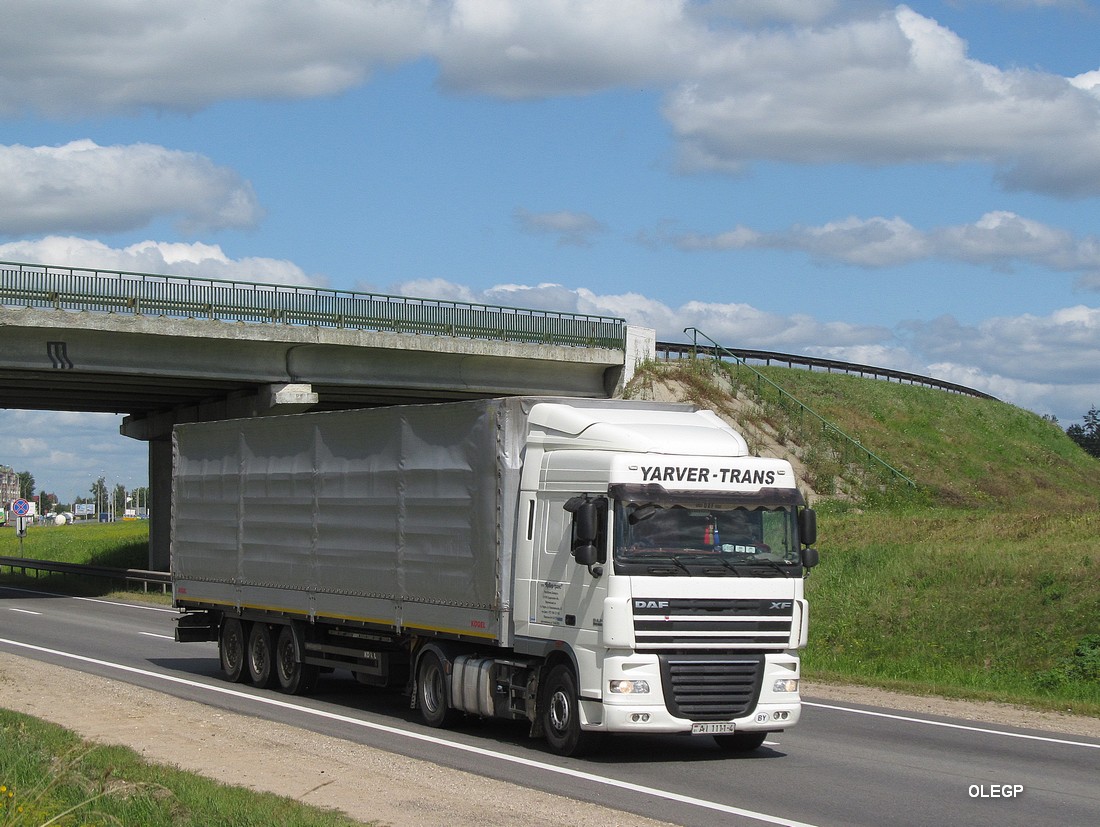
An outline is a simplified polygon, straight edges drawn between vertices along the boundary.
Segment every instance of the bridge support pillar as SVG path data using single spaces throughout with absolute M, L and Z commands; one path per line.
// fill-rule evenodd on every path
M 149 462 L 150 513 L 149 518 L 149 559 L 148 568 L 153 571 L 170 571 L 171 484 L 172 480 L 172 444 L 170 436 L 152 439 L 148 442 Z

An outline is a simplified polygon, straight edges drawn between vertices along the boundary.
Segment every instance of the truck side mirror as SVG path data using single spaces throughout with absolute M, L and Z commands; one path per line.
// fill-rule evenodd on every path
M 819 562 L 819 554 L 817 549 L 812 547 L 807 547 L 802 550 L 801 554 L 803 566 L 808 569 L 815 567 Z
M 564 506 L 565 510 L 573 515 L 573 529 L 571 551 L 577 563 L 585 566 L 592 570 L 592 566 L 599 561 L 599 549 L 597 544 L 601 533 L 601 516 L 600 501 L 584 496 L 576 496 L 567 501 Z
M 806 546 L 812 546 L 817 540 L 817 529 L 816 514 L 814 510 L 809 508 L 803 508 L 798 515 L 798 519 L 800 538 L 800 542 Z

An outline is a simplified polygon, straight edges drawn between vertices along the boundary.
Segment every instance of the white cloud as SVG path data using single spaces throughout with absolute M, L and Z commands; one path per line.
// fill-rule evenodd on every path
M 588 247 L 594 243 L 593 237 L 606 231 L 605 225 L 590 215 L 583 212 L 563 211 L 535 213 L 518 207 L 514 212 L 514 218 L 524 231 L 533 234 L 544 234 L 556 236 L 558 245 Z
M 705 18 L 728 18 L 752 25 L 758 25 L 780 22 L 811 24 L 826 18 L 837 10 L 838 0 L 702 0 L 696 4 L 694 13 Z
M 1080 236 L 1007 211 L 992 211 L 970 224 L 949 226 L 920 231 L 899 217 L 846 218 L 816 227 L 794 227 L 768 234 L 742 226 L 711 235 L 675 231 L 667 227 L 643 235 L 643 242 L 669 244 L 688 252 L 757 249 L 801 251 L 820 262 L 837 262 L 867 268 L 887 268 L 935 258 L 1004 270 L 1018 264 L 1026 264 L 1077 275 L 1079 288 L 1100 289 L 1100 236 Z
M 75 5 L 37 0 L 4 0 L 4 25 L 0 30 L 0 116 L 35 110 L 50 116 L 128 112 L 140 109 L 194 111 L 221 100 L 248 98 L 296 98 L 335 94 L 361 82 L 377 66 L 422 56 L 433 4 L 427 0 L 404 2 L 389 0 L 313 0 L 255 0 L 245 3 L 197 0 L 187 3 L 157 0 L 135 3 L 88 0 Z
M 841 162 L 863 164 L 982 162 L 994 165 L 1004 186 L 1070 197 L 1100 194 L 1100 159 L 1094 150 L 1100 130 L 1100 100 L 1063 77 L 1019 69 L 1003 70 L 967 57 L 966 43 L 951 31 L 903 6 L 876 19 L 857 19 L 841 25 L 729 34 L 696 76 L 670 93 L 664 111 L 682 142 L 686 167 L 738 171 L 754 161 L 767 160 L 812 164 Z
M 442 69 L 442 83 L 450 89 L 509 98 L 526 98 L 568 94 L 581 94 L 621 86 L 665 86 L 671 79 L 680 78 L 710 34 L 685 16 L 683 0 L 604 0 L 596 4 L 587 0 L 541 0 L 537 3 L 524 3 L 513 0 L 455 0 L 432 49 Z
M 218 245 L 143 241 L 121 249 L 111 247 L 98 241 L 74 237 L 49 236 L 43 239 L 0 244 L 0 260 L 65 267 L 173 275 L 254 282 L 316 286 L 324 286 L 324 279 L 307 275 L 300 267 L 286 260 L 251 257 L 235 260 L 228 257 Z
M 1093 68 L 1068 78 L 1023 68 L 1003 69 L 969 57 L 967 43 L 947 28 L 903 5 L 868 17 L 874 3 L 713 0 L 699 5 L 682 0 L 544 0 L 535 4 L 513 0 L 340 0 L 171 3 L 163 0 L 134 4 L 89 0 L 59 15 L 54 4 L 34 0 L 6 0 L 0 39 L 0 116 L 36 111 L 55 118 L 150 110 L 193 111 L 229 99 L 331 96 L 364 82 L 376 67 L 429 59 L 439 64 L 441 86 L 453 91 L 514 99 L 644 89 L 666 94 L 663 111 L 680 143 L 686 168 L 739 171 L 756 162 L 885 164 L 978 162 L 990 165 L 1005 186 L 1071 198 L 1100 194 L 1100 86 Z
M 107 233 L 139 229 L 160 216 L 178 216 L 184 230 L 253 227 L 262 215 L 251 186 L 232 170 L 218 166 L 202 155 L 146 144 L 102 147 L 89 140 L 79 140 L 57 147 L 0 146 L 0 235 L 33 234 L 43 232 L 80 232 Z
M 775 241 L 774 246 L 791 247 L 804 250 L 816 259 L 841 261 L 845 263 L 863 267 L 889 267 L 923 259 L 933 251 L 924 236 L 901 218 L 875 218 L 864 220 L 853 217 L 814 228 L 795 228 L 784 242 Z

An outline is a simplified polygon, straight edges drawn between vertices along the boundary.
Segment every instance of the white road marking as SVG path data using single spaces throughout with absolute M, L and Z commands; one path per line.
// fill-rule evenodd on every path
M 457 743 L 430 735 L 406 731 L 392 726 L 365 721 L 330 711 L 301 706 L 279 698 L 254 695 L 225 686 L 213 685 L 133 667 L 11 640 L 0 638 L 2 644 L 81 662 L 240 699 L 388 734 L 452 749 L 573 778 L 600 785 L 759 821 L 789 827 L 814 827 L 809 824 L 680 794 L 609 778 L 578 770 L 556 766 L 531 759 L 510 755 L 479 747 Z
M 1100 749 L 1100 744 L 1075 741 L 1058 738 L 1018 733 L 1001 730 L 947 722 L 943 722 L 897 714 L 873 711 L 807 701 L 803 700 L 801 705 L 845 712 L 926 725 L 1000 736 L 1096 749 Z
M 38 616 L 43 613 L 40 612 L 24 609 L 9 607 L 8 608 L 9 611 Z
M 123 606 L 129 608 L 145 609 L 145 610 L 175 614 L 179 613 L 177 609 L 139 603 L 131 603 L 122 601 L 101 599 L 68 595 L 59 595 L 59 593 L 46 591 L 7 586 L 1 586 L 2 590 L 7 590 L 52 597 L 63 596 L 72 600 L 104 604 L 112 606 Z

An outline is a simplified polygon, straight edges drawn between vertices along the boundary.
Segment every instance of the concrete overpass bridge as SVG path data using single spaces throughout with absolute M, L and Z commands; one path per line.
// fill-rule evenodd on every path
M 512 395 L 611 396 L 639 359 L 654 357 L 653 331 L 630 328 L 619 318 L 300 287 L 0 262 L 0 408 L 123 413 L 122 435 L 148 442 L 151 497 L 150 567 L 167 569 L 172 425 L 183 422 L 405 403 Z

